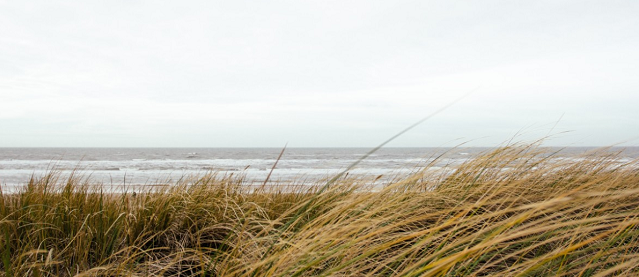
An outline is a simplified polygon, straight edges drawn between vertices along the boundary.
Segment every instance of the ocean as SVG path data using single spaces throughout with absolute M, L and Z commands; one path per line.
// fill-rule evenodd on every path
M 227 175 L 234 174 L 243 176 L 248 183 L 259 183 L 263 182 L 279 156 L 282 148 L 0 148 L 0 183 L 5 191 L 14 189 L 27 183 L 31 177 L 40 177 L 52 171 L 59 172 L 63 177 L 75 172 L 90 177 L 93 182 L 106 185 L 121 185 L 126 184 L 139 185 L 170 184 L 184 177 L 214 172 Z M 468 148 L 382 148 L 363 161 L 348 173 L 353 175 L 384 176 L 388 178 L 421 169 L 441 155 L 442 157 L 428 167 L 434 168 L 449 167 L 460 164 L 492 148 L 470 147 Z M 275 183 L 314 181 L 329 178 L 342 171 L 372 148 L 286 148 L 269 181 Z M 594 149 L 590 147 L 570 147 L 566 148 L 549 148 L 550 153 L 562 149 L 554 158 L 572 158 Z M 639 147 L 612 148 L 612 151 L 624 150 L 619 159 L 629 161 L 639 157 Z

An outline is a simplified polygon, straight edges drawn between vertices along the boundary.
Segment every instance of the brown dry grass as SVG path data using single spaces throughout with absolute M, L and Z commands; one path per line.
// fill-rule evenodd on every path
M 323 191 L 306 185 L 287 190 L 270 187 L 248 192 L 242 179 L 207 175 L 139 193 L 104 193 L 88 179 L 76 176 L 62 180 L 55 172 L 30 182 L 18 193 L 0 195 L 0 253 L 2 260 L 0 275 L 7 276 L 490 276 L 602 276 L 639 274 L 639 165 L 637 161 L 619 163 L 612 152 L 593 153 L 580 160 L 558 160 L 531 145 L 502 147 L 457 167 L 453 173 L 425 170 L 386 185 L 379 191 L 373 191 L 363 179 L 341 179 Z

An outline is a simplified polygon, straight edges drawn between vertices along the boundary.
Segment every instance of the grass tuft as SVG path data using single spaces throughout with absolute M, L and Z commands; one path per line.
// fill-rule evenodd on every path
M 602 276 L 639 275 L 639 161 L 619 162 L 618 153 L 601 151 L 573 159 L 561 159 L 532 145 L 516 145 L 498 148 L 458 166 L 441 169 L 429 168 L 404 176 L 398 176 L 381 188 L 372 186 L 376 176 L 332 179 L 330 187 L 323 188 L 323 183 L 286 186 L 249 186 L 242 177 L 208 174 L 183 178 L 176 183 L 129 190 L 105 191 L 105 187 L 78 172 L 64 178 L 56 171 L 39 178 L 34 177 L 15 193 L 0 192 L 0 276 L 490 276 Z

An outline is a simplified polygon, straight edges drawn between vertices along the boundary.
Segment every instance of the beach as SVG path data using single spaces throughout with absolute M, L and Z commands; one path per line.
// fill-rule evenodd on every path
M 426 159 L 434 170 L 427 165 L 408 172 L 395 173 L 389 180 L 375 184 L 381 177 L 374 175 L 336 175 L 321 182 L 300 183 L 291 187 L 289 182 L 273 181 L 261 186 L 239 174 L 220 174 L 210 170 L 169 182 L 137 185 L 130 183 L 114 189 L 92 179 L 91 171 L 76 171 L 65 176 L 65 171 L 50 171 L 8 191 L 4 184 L 0 196 L 0 223 L 4 236 L 0 238 L 1 276 L 388 276 L 529 275 L 533 276 L 582 275 L 634 275 L 638 273 L 639 209 L 639 161 L 630 154 L 601 149 L 576 149 L 563 155 L 532 145 L 513 145 L 476 153 L 458 152 L 459 158 Z M 136 159 L 143 153 L 177 152 L 192 156 L 206 156 L 194 164 L 212 161 L 205 150 L 136 150 Z M 406 155 L 402 149 L 378 153 L 377 163 L 397 163 L 397 155 Z M 333 162 L 336 150 L 291 150 L 299 157 L 308 151 L 321 152 Z M 256 163 L 255 155 L 246 150 L 227 150 L 244 154 L 244 160 Z M 349 156 L 364 149 L 340 149 L 339 154 Z M 133 163 L 130 155 L 111 162 Z M 310 158 L 299 158 L 297 162 L 283 162 L 285 168 Z M 123 153 L 123 150 L 98 150 L 107 153 Z M 266 158 L 278 150 L 263 150 Z M 274 159 L 264 159 L 264 167 Z M 65 150 L 85 153 L 89 150 Z

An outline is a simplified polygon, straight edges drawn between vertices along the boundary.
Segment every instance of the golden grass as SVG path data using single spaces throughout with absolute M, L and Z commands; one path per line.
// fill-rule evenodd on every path
M 76 176 L 62 180 L 55 172 L 31 181 L 18 193 L 0 195 L 0 275 L 5 276 L 494 276 L 637 276 L 639 272 L 639 162 L 617 163 L 614 153 L 603 152 L 590 154 L 582 160 L 558 160 L 532 145 L 502 147 L 459 166 L 451 173 L 427 170 L 399 178 L 376 191 L 363 179 L 340 179 L 324 191 L 310 185 L 281 190 L 272 186 L 248 191 L 242 179 L 212 174 L 184 180 L 172 185 L 135 193 L 104 192 L 89 179 Z

